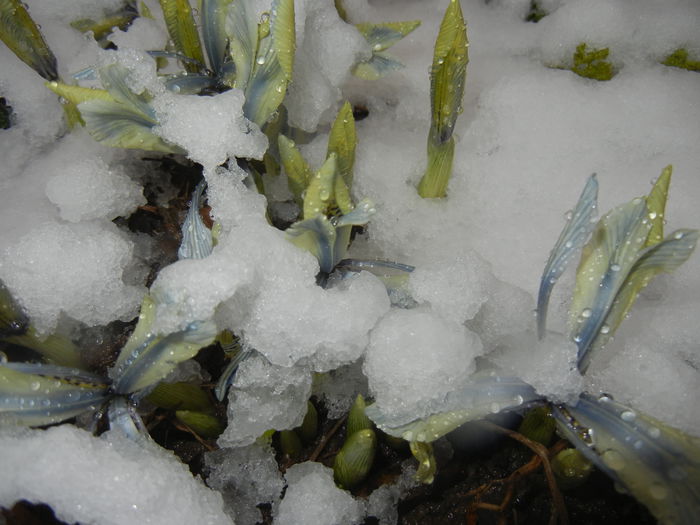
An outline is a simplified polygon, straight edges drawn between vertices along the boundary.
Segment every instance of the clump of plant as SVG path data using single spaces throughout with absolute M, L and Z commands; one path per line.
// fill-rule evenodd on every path
M 691 59 L 688 50 L 684 48 L 679 48 L 667 56 L 661 63 L 667 66 L 674 67 L 696 72 L 700 71 L 700 60 L 695 60 Z
M 582 77 L 602 81 L 607 81 L 612 79 L 615 73 L 612 63 L 607 60 L 610 52 L 609 48 L 593 48 L 589 49 L 587 43 L 581 43 L 577 46 L 573 55 L 571 71 Z
M 468 59 L 468 43 L 465 23 L 459 0 L 451 0 L 443 18 L 435 45 L 433 61 L 430 74 L 431 82 L 430 94 L 431 98 L 431 124 L 427 144 L 427 168 L 418 185 L 418 194 L 424 198 L 438 198 L 445 197 L 447 187 L 452 170 L 455 142 L 453 134 L 457 118 L 462 111 L 462 104 Z
M 542 276 L 537 307 L 537 331 L 540 338 L 547 337 L 546 314 L 551 290 L 578 248 L 583 246 L 570 313 L 572 330 L 571 339 L 578 347 L 577 366 L 584 375 L 590 362 L 606 345 L 630 310 L 640 292 L 657 275 L 675 270 L 689 258 L 696 246 L 699 234 L 698 230 L 680 229 L 664 236 L 665 209 L 672 169 L 669 165 L 662 172 L 649 195 L 637 198 L 610 211 L 594 226 L 593 218 L 597 208 L 598 184 L 595 175 L 590 177 L 573 212 L 552 251 Z M 691 488 L 700 484 L 700 451 L 696 440 L 680 431 L 605 396 L 596 397 L 584 392 L 575 403 L 547 403 L 561 434 L 569 440 L 583 456 L 647 506 L 658 519 L 665 523 L 691 522 L 698 508 L 697 493 Z M 447 409 L 423 419 L 411 420 L 410 415 L 385 414 L 375 404 L 367 407 L 367 415 L 385 432 L 411 442 L 411 449 L 419 463 L 418 475 L 423 482 L 431 482 L 436 469 L 430 443 L 468 421 L 480 420 L 493 412 L 515 410 L 548 402 L 527 383 L 516 377 L 504 376 L 496 369 L 485 368 L 475 374 L 467 386 L 448 395 L 444 403 Z M 561 497 L 551 476 L 550 481 L 555 513 L 562 512 Z M 523 430 L 539 441 L 538 424 L 531 424 Z M 585 476 L 586 464 L 573 456 L 581 476 Z M 528 444 L 543 457 L 541 447 L 528 440 Z M 505 432 L 522 441 L 524 436 Z

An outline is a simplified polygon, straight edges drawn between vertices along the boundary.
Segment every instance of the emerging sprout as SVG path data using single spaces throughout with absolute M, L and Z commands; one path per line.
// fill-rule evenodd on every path
M 365 478 L 369 472 L 373 463 L 377 444 L 376 436 L 374 431 L 369 429 L 364 429 L 356 432 L 349 436 L 341 449 L 336 456 L 333 469 L 335 481 L 339 487 L 347 489 L 353 488 Z
M 56 59 L 46 43 L 37 26 L 28 13 L 24 4 L 18 0 L 0 0 L 0 38 L 17 57 L 48 81 L 54 81 L 58 79 Z
M 612 64 L 607 60 L 609 53 L 609 48 L 593 49 L 587 50 L 587 43 L 581 43 L 576 48 L 573 58 L 573 63 L 571 71 L 582 77 L 602 81 L 606 81 L 611 80 L 615 73 Z
M 468 45 L 466 27 L 459 0 L 451 0 L 443 18 L 435 45 L 433 62 L 431 69 L 431 125 L 427 143 L 428 159 L 427 169 L 418 186 L 418 194 L 424 198 L 438 198 L 445 197 L 448 183 L 451 175 L 455 144 L 453 134 L 458 115 L 461 114 L 468 59 Z

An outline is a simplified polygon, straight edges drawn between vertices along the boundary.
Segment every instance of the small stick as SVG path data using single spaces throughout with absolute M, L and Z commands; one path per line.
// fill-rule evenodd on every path
M 347 418 L 347 414 L 339 419 L 326 435 L 325 435 L 316 448 L 309 457 L 309 461 L 315 461 L 323 450 L 332 436 L 336 433 L 345 421 Z

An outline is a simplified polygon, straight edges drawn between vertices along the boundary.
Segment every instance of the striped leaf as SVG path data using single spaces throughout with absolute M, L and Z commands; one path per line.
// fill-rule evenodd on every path
M 204 223 L 200 214 L 201 202 L 206 181 L 203 179 L 197 186 L 194 191 L 188 212 L 182 226 L 182 241 L 178 253 L 178 259 L 202 259 L 210 255 L 213 249 L 213 241 L 211 231 Z
M 190 62 L 185 62 L 185 67 L 188 72 L 197 72 L 204 64 L 204 58 L 197 29 L 190 4 L 188 0 L 160 0 L 160 5 L 162 9 L 165 23 L 170 37 L 177 51 L 198 62 L 200 66 Z
M 339 111 L 334 122 L 329 135 L 327 150 L 327 158 L 334 154 L 336 155 L 337 165 L 337 174 L 342 178 L 345 183 L 346 188 L 351 188 L 353 180 L 353 171 L 357 141 L 357 137 L 354 118 L 351 104 L 346 101 Z M 344 213 L 350 211 L 345 203 Z
M 229 43 L 225 27 L 228 7 L 232 0 L 201 0 L 200 11 L 202 30 L 202 37 L 210 68 L 217 75 L 221 74 L 225 58 L 226 50 Z
M 540 339 L 545 335 L 547 310 L 551 292 L 555 284 L 566 268 L 573 254 L 583 245 L 593 226 L 593 221 L 597 207 L 598 184 L 594 174 L 588 180 L 580 197 L 573 211 L 550 254 L 541 278 L 536 311 L 537 319 L 538 336 Z
M 230 44 L 230 50 L 235 66 L 236 74 L 233 86 L 240 89 L 245 90 L 255 63 L 258 40 L 258 25 L 255 15 L 255 7 L 250 0 L 236 0 L 231 5 L 226 17 L 225 28 Z
M 0 420 L 12 424 L 35 426 L 57 423 L 98 407 L 107 399 L 108 385 L 106 379 L 72 368 L 39 364 L 15 363 L 2 363 L 0 367 Z
M 577 270 L 576 287 L 570 311 L 570 321 L 573 327 L 573 339 L 579 347 L 578 357 L 579 365 L 583 362 L 593 340 L 602 329 L 614 300 L 636 260 L 639 252 L 645 244 L 651 227 L 647 217 L 648 213 L 644 198 L 637 198 L 627 204 L 617 207 L 602 218 L 583 250 L 581 261 Z
M 421 23 L 420 19 L 413 21 L 409 21 L 382 23 L 375 24 L 371 23 L 364 23 L 356 24 L 356 27 L 370 45 L 374 52 L 380 52 L 389 48 L 416 29 Z
M 24 4 L 18 0 L 0 0 L 0 38 L 17 57 L 48 81 L 58 80 L 56 59 L 46 43 L 38 27 L 27 11 Z
M 244 113 L 247 118 L 262 127 L 275 115 L 286 94 L 287 84 L 291 81 L 292 75 L 293 59 L 295 51 L 294 6 L 293 0 L 273 0 L 270 18 L 270 34 L 258 40 L 258 47 L 254 67 L 245 91 L 246 99 L 244 106 Z
M 313 173 L 307 162 L 303 157 L 293 141 L 280 133 L 278 140 L 280 159 L 286 174 L 289 188 L 298 204 L 302 204 L 303 200 L 302 196 L 308 185 Z
M 212 343 L 216 335 L 216 330 L 213 323 L 193 322 L 184 330 L 165 335 L 157 335 L 151 332 L 155 311 L 155 304 L 151 296 L 145 296 L 136 328 L 120 353 L 113 371 L 113 376 L 115 380 L 114 389 L 116 393 L 127 394 L 142 390 L 162 380 L 180 363 L 194 357 L 199 349 Z
M 695 523 L 700 509 L 700 444 L 699 440 L 631 408 L 616 402 L 606 396 L 597 399 L 584 393 L 575 406 L 556 406 L 553 411 L 560 433 L 576 447 L 586 458 L 649 509 L 660 523 Z

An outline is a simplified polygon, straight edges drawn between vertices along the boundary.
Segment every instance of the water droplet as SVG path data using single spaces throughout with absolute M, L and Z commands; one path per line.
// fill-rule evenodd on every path
M 649 436 L 655 439 L 659 437 L 660 437 L 661 433 L 659 429 L 656 427 L 651 427 L 648 432 Z
M 493 404 L 492 402 L 489 408 L 490 408 L 491 413 L 495 414 L 499 412 L 501 408 L 499 404 L 495 402 Z
M 684 237 L 684 233 L 683 232 L 679 232 L 674 235 L 675 240 L 676 239 L 679 240 L 683 238 Z
M 564 216 L 567 221 L 569 221 L 571 220 L 573 216 L 573 212 L 570 210 L 569 210 L 565 212 Z
M 625 466 L 625 459 L 620 453 L 615 450 L 610 449 L 606 451 L 602 454 L 602 459 L 605 464 L 612 469 L 616 471 L 622 470 Z
M 623 421 L 629 422 L 633 421 L 636 417 L 636 413 L 634 411 L 628 410 L 623 412 L 622 412 L 620 416 Z
M 40 386 L 41 386 L 39 381 L 35 381 L 30 384 L 30 386 L 31 390 L 35 391 L 39 390 Z
M 263 65 L 265 62 L 265 58 L 262 56 L 261 56 L 256 59 L 256 63 L 259 65 Z
M 657 213 L 655 212 L 651 212 L 649 213 L 649 217 L 652 221 L 653 220 L 657 217 Z
M 614 272 L 616 272 L 620 270 L 620 265 L 616 264 L 612 264 L 610 267 L 610 270 Z
M 601 335 L 602 334 L 607 334 L 610 332 L 610 328 L 607 324 L 603 324 L 600 330 Z
M 581 317 L 582 317 L 585 319 L 590 318 L 592 314 L 592 310 L 589 308 L 585 308 L 581 313 Z
M 514 398 L 514 402 L 516 406 L 517 406 L 521 405 L 524 401 L 524 399 L 522 396 L 518 395 Z

